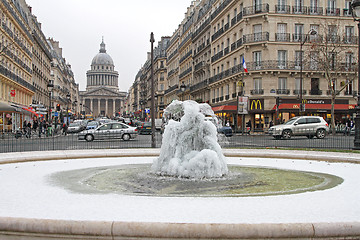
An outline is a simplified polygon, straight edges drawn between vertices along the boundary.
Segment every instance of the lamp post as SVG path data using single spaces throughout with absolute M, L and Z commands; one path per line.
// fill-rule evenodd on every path
M 48 118 L 48 122 L 51 124 L 52 119 L 51 114 L 52 105 L 51 100 L 52 91 L 54 87 L 53 83 L 50 80 L 49 83 L 48 82 L 47 86 L 49 93 L 49 109 Z
M 353 0 L 351 4 L 353 19 L 354 17 L 354 21 L 356 21 L 358 25 L 358 76 L 358 81 L 357 102 L 356 111 L 355 124 L 355 130 L 354 149 L 356 150 L 360 150 L 360 61 L 359 63 L 360 55 L 360 0 Z
M 300 87 L 299 98 L 300 102 L 299 107 L 299 113 L 301 116 L 303 111 L 304 112 L 305 111 L 303 101 L 303 49 L 302 51 L 303 46 L 307 40 L 308 39 L 308 35 L 314 35 L 318 33 L 315 30 L 311 29 L 310 30 L 306 36 L 305 34 L 304 40 L 301 40 L 300 45 Z
M 154 69 L 153 64 L 154 66 L 153 49 L 153 45 L 154 41 L 155 41 L 153 32 L 152 31 L 150 36 L 151 48 L 151 114 L 152 132 L 152 138 L 151 147 L 154 148 L 156 147 L 155 136 L 155 92 L 154 75 Z
M 183 81 L 182 84 L 180 86 L 180 91 L 182 92 L 182 96 L 181 100 L 183 100 L 183 93 L 184 93 L 186 89 L 186 86 Z
M 69 93 L 66 95 L 67 101 L 68 99 L 67 105 L 66 120 L 66 121 L 69 125 L 69 118 L 68 120 L 69 116 L 69 103 L 71 99 L 71 95 Z

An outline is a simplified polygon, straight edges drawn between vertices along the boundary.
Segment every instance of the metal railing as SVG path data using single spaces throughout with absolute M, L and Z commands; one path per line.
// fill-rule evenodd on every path
M 88 141 L 78 139 L 78 133 L 63 135 L 60 129 L 58 133 L 51 135 L 44 133 L 39 137 L 38 132 L 32 132 L 31 136 L 22 135 L 18 138 L 15 138 L 15 134 L 10 132 L 6 133 L 0 133 L 0 153 L 13 152 L 43 151 L 66 150 L 82 150 L 105 149 L 146 148 L 151 148 L 151 134 L 143 135 L 139 134 L 136 138 L 125 141 L 121 139 L 104 136 L 101 140 Z M 250 135 L 246 130 L 242 134 L 241 129 L 231 137 L 226 137 L 220 133 L 218 136 L 218 141 L 223 148 L 280 148 L 303 149 L 334 149 L 351 150 L 354 145 L 354 131 L 345 131 L 342 126 L 336 126 L 336 135 L 327 134 L 324 139 L 319 139 L 311 133 L 308 138 L 306 132 L 301 133 L 300 136 L 292 135 L 290 139 L 286 140 L 281 138 L 276 139 L 267 133 L 267 128 L 263 128 L 264 123 L 251 130 Z M 158 130 L 155 135 L 156 143 L 156 148 L 161 148 L 162 140 L 162 135 Z

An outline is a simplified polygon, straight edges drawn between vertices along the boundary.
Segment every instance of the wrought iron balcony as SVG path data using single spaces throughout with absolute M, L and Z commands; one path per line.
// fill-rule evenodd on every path
M 259 32 L 261 33 L 256 33 L 245 35 L 243 37 L 243 43 L 249 43 L 258 42 L 269 41 L 269 32 Z
M 263 95 L 264 93 L 264 89 L 252 89 L 251 91 L 250 89 L 250 94 L 253 95 Z
M 290 14 L 290 6 L 288 5 L 275 5 L 275 12 L 278 13 L 286 14 Z
M 301 6 L 293 6 L 292 9 L 293 14 L 307 14 L 307 7 Z
M 288 89 L 277 89 L 276 92 L 277 94 L 282 95 L 289 95 L 290 94 L 290 90 Z
M 313 15 L 323 15 L 323 8 L 321 7 L 309 7 L 308 10 L 308 14 Z
M 326 8 L 326 15 L 329 16 L 340 16 L 340 8 Z
M 322 95 L 322 90 L 316 89 L 311 89 L 310 91 L 310 95 Z
M 300 91 L 301 92 L 299 89 L 295 89 L 294 91 L 293 89 L 293 94 L 296 95 L 300 95 Z M 306 95 L 307 91 L 306 90 L 302 90 L 302 95 Z
M 276 41 L 281 42 L 290 42 L 290 33 L 275 33 L 275 37 Z
M 260 4 L 258 5 L 252 6 L 244 8 L 243 11 L 243 16 L 251 15 L 255 14 L 264 13 L 268 13 L 269 11 L 269 4 Z

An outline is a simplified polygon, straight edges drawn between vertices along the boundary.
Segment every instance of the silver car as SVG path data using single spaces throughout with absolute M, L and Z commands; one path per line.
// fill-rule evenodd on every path
M 86 130 L 79 133 L 78 138 L 80 140 L 85 140 L 89 142 L 94 141 L 92 140 L 107 139 L 122 139 L 125 141 L 136 138 L 138 134 L 138 132 L 137 128 L 129 126 L 125 124 L 117 122 L 110 122 L 112 123 L 107 123 L 98 127 L 94 129 Z
M 321 117 L 315 116 L 301 116 L 292 118 L 285 123 L 271 127 L 268 132 L 271 135 L 276 139 L 284 138 L 285 139 L 289 139 L 293 136 L 305 136 L 311 139 L 315 136 L 320 139 L 324 138 L 329 131 L 329 127 L 327 122 Z

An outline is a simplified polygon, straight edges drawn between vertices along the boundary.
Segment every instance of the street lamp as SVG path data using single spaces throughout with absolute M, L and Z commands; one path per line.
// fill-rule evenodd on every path
M 186 88 L 186 85 L 184 83 L 183 81 L 180 87 L 181 92 L 185 92 Z
M 69 123 L 69 118 L 68 120 L 69 116 L 69 103 L 71 99 L 71 95 L 69 93 L 66 95 L 67 101 L 68 99 L 67 106 L 66 121 L 67 122 Z
M 50 80 L 48 84 L 47 85 L 47 86 L 49 93 L 49 110 L 48 117 L 48 121 L 50 124 L 52 119 L 51 115 L 51 111 L 52 107 L 50 106 L 52 106 L 51 101 L 51 97 L 52 91 L 54 87 L 53 83 Z
M 356 150 L 360 150 L 360 61 L 359 63 L 360 55 L 360 0 L 353 0 L 351 4 L 352 13 L 354 20 L 358 22 L 358 72 L 358 82 L 357 103 L 356 110 L 355 125 L 355 130 L 354 149 Z
M 153 32 L 152 31 L 150 36 L 151 48 L 151 116 L 152 134 L 152 138 L 151 147 L 154 148 L 156 147 L 155 132 L 155 93 L 154 74 L 154 64 L 153 49 L 153 45 L 155 41 Z
M 309 35 L 314 35 L 318 33 L 313 29 L 309 29 L 311 30 L 305 35 L 304 40 L 303 39 L 300 43 L 300 89 L 299 98 L 300 102 L 299 107 L 299 113 L 300 115 L 305 111 L 303 101 L 303 49 L 302 51 L 303 46 L 307 40 Z

